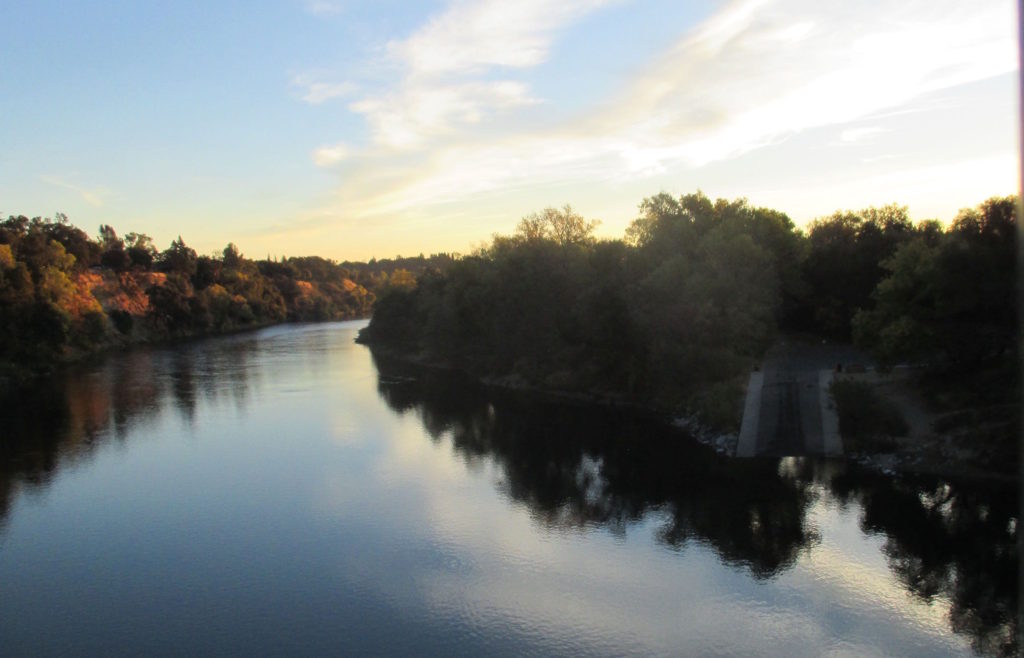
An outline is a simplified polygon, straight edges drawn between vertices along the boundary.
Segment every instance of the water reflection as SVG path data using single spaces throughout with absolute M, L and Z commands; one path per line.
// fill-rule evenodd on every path
M 498 463 L 503 473 L 502 488 L 512 500 L 528 505 L 537 521 L 556 528 L 582 528 L 600 525 L 618 533 L 655 510 L 667 518 L 658 535 L 662 542 L 680 550 L 691 540 L 712 545 L 724 561 L 745 567 L 754 577 L 769 578 L 794 563 L 799 553 L 815 543 L 818 532 L 807 525 L 806 511 L 815 494 L 811 481 L 779 475 L 776 460 L 733 461 L 722 457 L 658 421 L 611 409 L 548 403 L 527 394 L 489 394 L 448 375 L 422 371 L 411 377 L 406 367 L 374 355 L 380 376 L 378 390 L 389 406 L 399 412 L 415 411 L 435 441 L 447 436 L 466 462 L 486 458 Z
M 867 533 L 885 536 L 884 551 L 891 569 L 907 589 L 927 603 L 943 597 L 950 602 L 950 625 L 955 632 L 970 635 L 974 649 L 980 653 L 999 655 L 1017 655 L 1019 575 L 1016 528 L 1017 514 L 1016 497 L 998 487 L 976 483 L 969 487 L 931 478 L 910 478 L 894 479 L 862 474 L 840 476 L 829 482 L 832 494 L 845 501 L 856 500 L 862 510 L 861 527 Z
M 5 429 L 0 451 L 0 528 L 18 487 L 44 488 L 61 465 L 87 460 L 98 447 L 108 441 L 124 441 L 168 408 L 176 409 L 187 422 L 195 413 L 197 396 L 210 400 L 228 395 L 242 409 L 249 395 L 250 361 L 257 342 L 254 337 L 236 337 L 218 340 L 213 350 L 210 345 L 187 344 L 171 349 L 138 349 L 106 359 L 101 364 L 87 365 L 60 373 L 52 378 L 0 396 L 0 425 Z
M 894 477 L 875 475 L 837 461 L 799 458 L 776 460 L 728 460 L 651 420 L 607 409 L 549 403 L 526 394 L 482 390 L 446 373 L 411 368 L 375 353 L 380 397 L 396 412 L 417 414 L 435 442 L 448 438 L 467 463 L 491 459 L 502 471 L 501 487 L 512 500 L 528 505 L 537 521 L 549 527 L 568 529 L 601 526 L 620 534 L 652 512 L 667 518 L 657 533 L 658 540 L 677 550 L 694 541 L 713 547 L 723 562 L 745 569 L 757 579 L 775 578 L 818 542 L 820 532 L 808 521 L 808 509 L 819 496 L 841 506 L 859 506 L 863 532 L 885 536 L 884 552 L 891 570 L 907 590 L 928 603 L 944 597 L 950 604 L 950 628 L 971 638 L 973 650 L 987 655 L 1017 655 L 1018 576 L 1016 487 L 951 481 L 933 477 Z
M 1017 611 L 1016 488 L 931 478 L 883 477 L 820 459 L 728 460 L 652 419 L 617 410 L 546 401 L 527 395 L 484 390 L 450 374 L 413 370 L 375 354 L 377 393 L 393 413 L 416 417 L 434 444 L 450 447 L 468 470 L 495 475 L 496 486 L 515 508 L 528 510 L 533 522 L 548 532 L 580 537 L 603 531 L 623 537 L 637 527 L 653 527 L 657 543 L 681 556 L 665 555 L 674 564 L 682 564 L 683 554 L 695 546 L 706 547 L 735 573 L 751 575 L 760 586 L 786 581 L 814 556 L 826 553 L 828 533 L 820 526 L 822 508 L 837 508 L 858 513 L 861 532 L 879 537 L 891 580 L 922 601 L 949 608 L 948 627 L 970 639 L 975 650 L 989 655 L 1016 654 Z M 142 443 L 155 426 L 200 424 L 211 403 L 236 410 L 239 418 L 257 410 L 288 419 L 288 400 L 309 404 L 308 390 L 328 381 L 329 356 L 338 344 L 330 332 L 281 329 L 280 339 L 268 333 L 127 353 L 58 377 L 0 401 L 0 538 L 19 490 L 44 490 L 66 466 L 87 463 L 102 446 L 120 442 Z M 210 465 L 217 478 L 243 478 L 235 461 Z M 310 458 L 294 462 L 297 482 L 320 456 L 312 446 Z M 348 377 L 374 377 L 369 371 L 341 363 L 338 372 Z M 367 380 L 367 401 L 359 400 L 350 409 L 373 404 L 373 380 Z M 283 524 L 297 533 L 308 532 L 308 526 Z M 230 413 L 224 427 L 238 421 Z M 290 507 L 285 519 L 297 518 Z

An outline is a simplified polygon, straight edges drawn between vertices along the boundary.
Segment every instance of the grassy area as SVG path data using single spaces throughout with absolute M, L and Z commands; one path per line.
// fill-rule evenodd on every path
M 909 426 L 895 405 L 879 396 L 871 385 L 865 382 L 838 379 L 830 385 L 830 392 L 836 403 L 840 432 L 847 450 L 851 452 L 864 452 L 873 453 L 891 451 L 895 446 L 894 437 L 904 437 L 908 435 Z

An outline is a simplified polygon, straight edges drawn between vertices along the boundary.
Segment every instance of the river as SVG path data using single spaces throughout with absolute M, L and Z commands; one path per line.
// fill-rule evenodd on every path
M 917 476 L 882 477 L 837 460 L 805 458 L 727 459 L 650 417 L 477 387 L 452 374 L 413 370 L 381 358 L 352 341 L 363 322 L 284 326 L 168 347 L 134 350 L 69 370 L 7 400 L 0 409 L 0 655 L 326 655 L 929 655 L 1013 654 L 1017 645 L 1017 492 L 1012 486 Z

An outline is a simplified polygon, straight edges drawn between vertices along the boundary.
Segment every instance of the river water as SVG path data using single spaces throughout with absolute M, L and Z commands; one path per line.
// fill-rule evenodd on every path
M 841 462 L 804 458 L 727 460 L 651 418 L 476 387 L 449 374 L 414 371 L 380 358 L 353 341 L 361 322 L 276 327 L 257 332 L 111 356 L 23 392 L 3 405 L 0 463 L 0 655 L 111 654 L 178 655 L 385 654 L 446 655 L 957 655 L 1014 653 L 1017 628 L 1017 495 L 1014 487 L 929 477 L 883 477 Z

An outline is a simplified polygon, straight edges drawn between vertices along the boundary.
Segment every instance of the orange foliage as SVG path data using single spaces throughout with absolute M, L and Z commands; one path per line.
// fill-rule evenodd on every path
M 102 280 L 102 276 L 94 272 L 86 272 L 78 275 L 74 283 L 73 291 L 66 301 L 67 311 L 78 319 L 88 312 L 99 312 L 103 310 L 100 303 L 94 295 L 93 290 Z
M 149 308 L 149 299 L 144 290 L 153 285 L 163 285 L 166 280 L 166 274 L 162 273 L 139 272 L 133 273 L 129 272 L 118 274 L 108 270 L 98 272 L 94 270 L 78 275 L 77 288 L 90 297 L 99 305 L 94 310 L 101 309 L 106 312 L 121 311 L 137 316 L 145 315 Z

